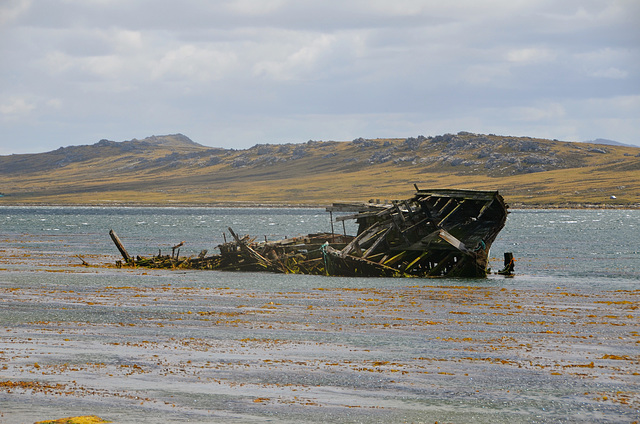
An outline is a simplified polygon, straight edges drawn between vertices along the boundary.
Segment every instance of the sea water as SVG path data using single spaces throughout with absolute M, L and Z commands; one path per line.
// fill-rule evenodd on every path
M 486 279 L 426 279 L 355 278 L 184 270 L 135 270 L 101 266 L 121 259 L 108 234 L 113 228 L 131 255 L 167 254 L 181 241 L 180 256 L 195 256 L 205 249 L 214 254 L 229 226 L 238 234 L 269 240 L 332 230 L 328 214 L 321 209 L 147 208 L 101 207 L 11 207 L 0 207 L 0 331 L 0 383 L 20 381 L 23 386 L 0 391 L 0 423 L 17 423 L 94 413 L 117 422 L 412 422 L 630 422 L 639 417 L 640 395 L 637 389 L 638 287 L 640 280 L 640 210 L 514 210 L 491 249 L 491 268 L 502 268 L 503 252 L 513 252 L 516 262 L 513 279 L 492 274 Z M 357 227 L 348 223 L 344 230 L 352 235 Z M 83 268 L 78 255 L 93 266 Z
M 321 209 L 250 208 L 200 208 L 78 207 L 0 207 L 0 235 L 10 238 L 14 235 L 25 235 L 34 240 L 27 246 L 31 250 L 55 253 L 60 256 L 88 255 L 93 254 L 119 256 L 108 234 L 111 229 L 116 232 L 131 255 L 147 256 L 172 253 L 172 246 L 185 242 L 180 248 L 180 256 L 196 256 L 205 248 L 210 254 L 217 253 L 216 246 L 231 238 L 228 231 L 229 226 L 238 234 L 249 235 L 259 240 L 272 240 L 318 232 L 330 232 L 332 228 L 328 214 Z M 510 213 L 506 224 L 491 248 L 491 266 L 495 271 L 503 266 L 503 252 L 513 252 L 518 276 L 511 284 L 525 286 L 562 282 L 577 288 L 623 288 L 634 287 L 640 278 L 640 210 L 572 210 L 515 210 Z M 344 229 L 340 223 L 334 223 L 334 231 L 355 234 L 357 227 L 349 220 Z M 252 288 L 255 282 L 247 281 L 240 275 L 233 279 L 237 287 Z M 397 284 L 388 280 L 370 279 L 368 285 Z M 278 281 L 282 276 L 260 277 L 268 288 L 271 277 Z M 319 279 L 321 285 L 329 283 L 326 279 Z

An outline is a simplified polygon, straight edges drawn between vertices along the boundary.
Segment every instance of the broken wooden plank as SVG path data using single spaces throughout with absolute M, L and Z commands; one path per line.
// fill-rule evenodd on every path
M 344 257 L 348 255 L 354 248 L 359 241 L 366 236 L 373 230 L 377 228 L 379 224 L 380 223 L 376 222 L 352 240 L 345 248 L 341 250 L 341 256 Z
M 383 242 L 385 241 L 386 237 L 391 230 L 391 228 L 388 228 L 382 232 L 374 242 L 364 253 L 362 257 L 367 258 L 370 254 L 374 252 L 377 247 Z
M 112 228 L 109 233 L 110 236 L 112 240 L 118 249 L 126 263 L 128 263 L 132 262 L 132 259 L 124 247 L 122 243 L 116 233 L 115 233 Z
M 252 257 L 260 264 L 268 268 L 281 270 L 280 267 L 275 266 L 272 261 L 265 258 L 247 244 L 244 239 L 240 239 L 232 229 L 228 227 L 229 232 L 233 237 L 240 248 L 242 250 L 249 254 Z
M 465 253 L 470 253 L 469 249 L 459 240 L 452 235 L 444 229 L 440 229 L 439 232 L 439 237 L 456 248 L 457 249 Z

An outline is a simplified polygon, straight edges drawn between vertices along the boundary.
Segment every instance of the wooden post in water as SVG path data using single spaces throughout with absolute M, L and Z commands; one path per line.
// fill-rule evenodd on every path
M 511 252 L 505 252 L 504 255 L 504 267 L 502 270 L 498 271 L 498 274 L 509 276 L 513 275 L 514 269 L 514 262 L 513 253 Z
M 336 241 L 335 240 L 335 234 L 333 220 L 332 212 L 331 210 L 329 211 L 330 215 L 330 222 L 331 226 L 332 242 Z
M 128 263 L 132 261 L 132 259 L 124 247 L 116 233 L 112 230 L 110 230 L 109 234 L 114 243 L 123 257 L 123 258 L 127 264 Z

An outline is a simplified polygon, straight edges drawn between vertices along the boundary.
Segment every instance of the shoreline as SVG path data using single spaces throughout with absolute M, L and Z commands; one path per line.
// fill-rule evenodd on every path
M 281 209 L 285 208 L 290 209 L 322 209 L 331 206 L 332 203 L 307 204 L 303 203 L 267 203 L 233 202 L 192 203 L 182 202 L 151 203 L 131 202 L 102 202 L 80 203 L 60 203 L 38 202 L 0 202 L 0 207 L 103 207 L 126 208 L 232 208 Z M 596 210 L 603 209 L 626 210 L 636 210 L 640 209 L 640 204 L 597 204 L 591 203 L 527 204 L 516 202 L 507 202 L 509 210 L 533 210 L 583 209 Z M 335 203 L 360 203 L 353 201 L 349 202 L 343 201 Z

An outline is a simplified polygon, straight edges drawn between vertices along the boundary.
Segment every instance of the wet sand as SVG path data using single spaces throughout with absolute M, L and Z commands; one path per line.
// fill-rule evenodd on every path
M 74 258 L 47 257 L 21 250 L 4 249 L 0 266 L 0 423 L 26 423 L 69 416 L 94 414 L 114 422 L 423 422 L 427 423 L 516 422 L 581 422 L 630 423 L 640 419 L 640 290 L 582 291 L 558 287 L 552 290 L 517 289 L 506 284 L 489 287 L 451 279 L 448 286 L 428 280 L 398 280 L 398 288 L 320 288 L 274 292 L 171 282 L 171 271 L 117 270 L 106 267 L 83 267 Z M 27 284 L 31 276 L 56 276 L 56 284 Z M 85 278 L 87 284 L 64 285 L 64 280 Z M 84 257 L 93 264 L 106 258 Z M 239 274 L 223 274 L 227 280 Z

